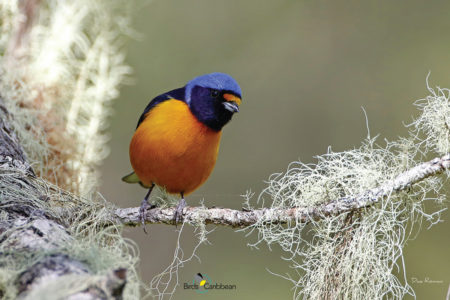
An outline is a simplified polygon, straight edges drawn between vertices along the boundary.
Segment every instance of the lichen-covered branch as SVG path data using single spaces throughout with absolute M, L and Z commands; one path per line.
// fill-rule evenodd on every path
M 224 208 L 186 207 L 183 212 L 184 222 L 193 223 L 203 222 L 207 224 L 213 224 L 230 226 L 235 227 L 246 227 L 262 221 L 274 224 L 284 224 L 290 222 L 297 222 L 306 223 L 313 220 L 317 220 L 332 215 L 337 215 L 370 206 L 378 202 L 381 198 L 386 197 L 393 193 L 405 190 L 417 183 L 430 176 L 437 175 L 450 168 L 450 153 L 444 156 L 418 165 L 400 174 L 394 179 L 358 195 L 340 198 L 336 200 L 317 206 L 309 207 L 299 207 L 280 209 L 266 208 L 250 210 L 236 210 Z M 145 219 L 146 223 L 158 223 L 175 225 L 173 217 L 176 208 L 172 207 L 170 208 L 153 208 L 146 211 Z M 140 225 L 139 214 L 139 207 L 117 209 L 114 213 L 117 222 L 130 226 L 136 226 Z
M 1 183 L 0 212 L 1 216 L 0 229 L 0 244 L 3 259 L 17 260 L 26 259 L 33 261 L 25 270 L 21 270 L 12 281 L 17 291 L 17 295 L 5 294 L 5 290 L 0 290 L 0 298 L 44 299 L 48 286 L 58 278 L 91 273 L 89 266 L 84 262 L 57 251 L 66 243 L 72 242 L 73 238 L 65 227 L 53 219 L 33 203 L 31 194 L 40 194 L 39 189 L 35 182 L 34 173 L 28 162 L 16 135 L 9 123 L 9 115 L 0 98 L 0 171 Z M 69 299 L 120 299 L 126 282 L 126 270 L 118 269 L 104 276 L 99 276 L 97 281 L 84 288 L 78 289 L 72 287 L 73 292 L 69 294 Z M 16 185 L 17 193 L 11 193 L 7 188 L 12 185 Z M 45 199 L 45 195 L 41 194 L 42 199 Z
M 105 118 L 109 115 L 111 100 L 117 97 L 124 78 L 131 71 L 124 61 L 124 41 L 129 32 L 133 4 L 129 1 L 86 0 L 70 1 L 13 0 L 1 2 L 0 53 L 0 299 L 140 299 L 140 288 L 135 267 L 138 261 L 133 244 L 122 237 L 122 226 L 104 228 L 96 226 L 96 220 L 111 210 L 93 191 L 98 187 L 98 165 L 106 155 Z

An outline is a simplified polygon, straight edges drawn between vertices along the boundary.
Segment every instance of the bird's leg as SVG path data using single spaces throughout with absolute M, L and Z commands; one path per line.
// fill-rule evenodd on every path
M 140 215 L 140 217 L 144 232 L 147 234 L 145 222 L 145 214 L 146 210 L 150 207 L 152 207 L 155 205 L 150 205 L 148 201 L 149 198 L 154 186 L 154 184 L 152 184 L 142 202 L 141 201 L 140 211 L 139 209 Z
M 183 210 L 186 206 L 186 202 L 184 198 L 184 193 L 182 192 L 181 194 L 180 192 L 181 198 L 177 206 L 175 211 L 174 216 L 175 226 L 182 218 Z

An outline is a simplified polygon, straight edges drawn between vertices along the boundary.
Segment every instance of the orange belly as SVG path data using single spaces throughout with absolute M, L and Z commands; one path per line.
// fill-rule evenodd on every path
M 145 120 L 140 124 L 135 133 L 130 144 L 130 161 L 135 172 L 144 185 L 149 186 L 154 183 L 165 188 L 170 193 L 180 193 L 189 194 L 202 184 L 209 176 L 215 164 L 219 148 L 221 133 L 212 130 L 197 120 L 185 102 L 174 100 L 167 100 L 154 107 L 147 115 Z

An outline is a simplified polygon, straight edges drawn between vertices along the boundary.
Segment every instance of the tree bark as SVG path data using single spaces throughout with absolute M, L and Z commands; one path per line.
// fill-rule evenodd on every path
M 0 247 L 7 250 L 0 254 L 6 258 L 16 259 L 20 257 L 26 257 L 34 262 L 26 269 L 19 273 L 14 282 L 17 292 L 17 298 L 24 299 L 36 289 L 42 288 L 58 277 L 70 274 L 82 274 L 91 273 L 89 267 L 83 262 L 57 251 L 59 246 L 74 239 L 65 227 L 40 210 L 31 200 L 26 197 L 27 194 L 39 194 L 38 183 L 19 141 L 10 124 L 11 117 L 4 105 L 0 98 L 0 173 L 3 187 L 14 184 L 16 188 L 24 191 L 16 195 L 2 192 L 0 196 L 0 213 L 5 216 L 0 223 Z M 69 295 L 69 299 L 121 299 L 123 289 L 126 283 L 126 269 L 119 269 L 103 277 L 87 289 L 81 290 Z M 46 195 L 42 194 L 40 199 L 46 199 Z M 13 178 L 10 183 L 6 178 Z

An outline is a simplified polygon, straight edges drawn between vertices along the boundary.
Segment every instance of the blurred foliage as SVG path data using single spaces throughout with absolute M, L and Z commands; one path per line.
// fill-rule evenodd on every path
M 128 145 L 140 113 L 153 97 L 163 92 L 183 85 L 194 76 L 214 71 L 227 72 L 237 79 L 243 91 L 243 102 L 240 113 L 225 127 L 218 162 L 212 175 L 205 185 L 187 198 L 188 205 L 197 205 L 203 198 L 206 205 L 240 208 L 243 201 L 240 196 L 248 189 L 258 192 L 265 186 L 264 180 L 273 172 L 284 171 L 289 163 L 300 158 L 303 162 L 314 162 L 313 156 L 324 153 L 329 145 L 337 151 L 354 148 L 367 135 L 362 105 L 367 111 L 371 134 L 391 139 L 407 134 L 402 122 L 408 123 L 418 112 L 412 103 L 428 94 L 424 78 L 431 71 L 430 84 L 448 88 L 450 63 L 448 59 L 450 20 L 447 15 L 450 4 L 444 1 L 372 2 L 344 1 L 281 1 L 194 0 L 190 1 L 166 0 L 148 3 L 140 8 L 134 24 L 143 39 L 130 43 L 128 62 L 134 69 L 135 84 L 122 89 L 121 97 L 115 103 L 111 129 L 111 154 L 104 164 L 102 193 L 112 202 L 124 207 L 138 205 L 146 192 L 137 186 L 120 183 L 120 177 L 129 171 Z M 213 299 L 287 299 L 293 297 L 290 283 L 269 273 L 266 269 L 280 273 L 287 272 L 287 266 L 279 258 L 283 253 L 276 248 L 269 251 L 263 246 L 258 253 L 246 246 L 249 238 L 228 228 L 218 228 L 210 236 L 211 245 L 199 248 L 200 263 L 192 262 L 179 272 L 181 281 L 191 281 L 197 272 L 206 273 L 213 281 L 237 283 L 237 291 L 212 292 L 204 296 Z M 444 222 L 420 233 L 416 239 L 408 243 L 405 249 L 407 277 L 419 298 L 441 299 L 445 297 L 450 280 L 448 255 L 450 248 L 449 223 Z M 141 250 L 141 273 L 145 284 L 170 263 L 176 238 L 175 228 L 155 224 L 150 227 L 150 235 L 146 237 L 140 229 L 128 229 L 129 236 L 138 242 Z M 173 299 L 195 299 L 199 297 L 195 292 L 183 290 L 181 285 Z M 187 230 L 184 237 L 186 251 L 195 244 Z M 441 218 L 449 221 L 450 214 L 446 211 Z M 427 277 L 438 283 L 422 283 Z

